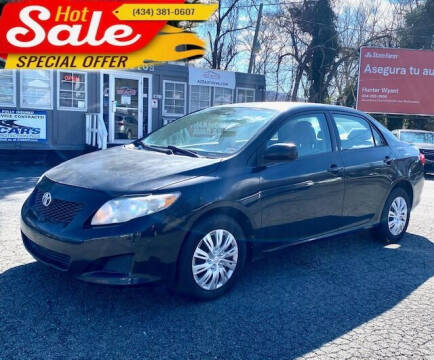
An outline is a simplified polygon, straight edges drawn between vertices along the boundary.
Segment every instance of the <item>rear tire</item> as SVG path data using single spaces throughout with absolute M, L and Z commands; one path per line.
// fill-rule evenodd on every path
M 405 234 L 409 223 L 411 208 L 409 196 L 405 190 L 401 188 L 395 188 L 390 194 L 386 201 L 382 212 L 380 224 L 373 229 L 373 235 L 377 239 L 387 243 L 397 243 Z
M 238 278 L 245 264 L 247 252 L 244 233 L 240 225 L 227 216 L 217 215 L 206 219 L 195 225 L 185 242 L 181 251 L 178 264 L 178 278 L 176 288 L 179 293 L 199 299 L 204 300 L 214 299 L 222 295 L 234 285 Z

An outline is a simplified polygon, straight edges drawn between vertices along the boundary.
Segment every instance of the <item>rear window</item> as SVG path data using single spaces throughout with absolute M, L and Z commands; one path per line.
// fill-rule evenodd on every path
M 372 126 L 373 133 L 376 146 L 384 146 L 388 144 L 386 142 L 380 133 L 376 128 Z
M 367 148 L 374 147 L 375 145 L 371 130 L 370 124 L 365 120 L 361 118 L 354 116 L 343 114 L 335 114 L 333 115 L 338 131 L 342 150 L 349 150 Z

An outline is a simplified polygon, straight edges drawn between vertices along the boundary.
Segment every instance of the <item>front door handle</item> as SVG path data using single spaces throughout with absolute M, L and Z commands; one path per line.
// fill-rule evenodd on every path
M 388 156 L 387 155 L 384 159 L 384 163 L 388 165 L 391 165 L 392 163 L 392 158 Z
M 336 174 L 337 174 L 341 173 L 343 170 L 343 168 L 338 166 L 339 165 L 333 164 L 329 167 L 328 171 L 331 173 Z

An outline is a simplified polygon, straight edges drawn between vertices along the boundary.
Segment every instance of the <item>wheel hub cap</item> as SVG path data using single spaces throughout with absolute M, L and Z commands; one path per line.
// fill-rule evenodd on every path
M 389 231 L 395 236 L 400 235 L 403 231 L 405 227 L 407 220 L 407 214 L 408 210 L 406 200 L 402 197 L 397 197 L 392 203 L 390 207 L 388 217 L 388 221 Z
M 192 270 L 195 281 L 200 288 L 207 290 L 214 290 L 219 288 L 226 284 L 232 276 L 236 267 L 238 259 L 238 248 L 237 243 L 233 235 L 226 230 L 214 230 L 202 238 L 195 250 L 192 261 Z

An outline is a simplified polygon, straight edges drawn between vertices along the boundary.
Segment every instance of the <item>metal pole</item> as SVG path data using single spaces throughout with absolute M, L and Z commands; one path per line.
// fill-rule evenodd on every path
M 248 73 L 252 73 L 253 66 L 256 52 L 258 46 L 257 42 L 260 25 L 261 20 L 262 16 L 263 3 L 261 3 L 259 7 L 259 10 L 257 19 L 255 32 L 252 46 L 250 59 L 249 64 Z

